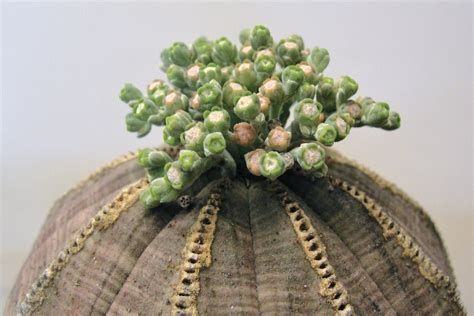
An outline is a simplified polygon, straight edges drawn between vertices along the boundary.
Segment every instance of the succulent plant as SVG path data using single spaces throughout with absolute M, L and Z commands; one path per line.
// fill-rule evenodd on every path
M 316 47 L 310 50 L 298 34 L 276 42 L 266 27 L 259 25 L 240 33 L 240 49 L 224 36 L 214 41 L 200 36 L 191 46 L 177 41 L 159 55 L 170 85 L 155 79 L 144 94 L 131 84 L 125 84 L 119 96 L 132 110 L 125 117 L 127 129 L 142 138 L 155 126 L 163 126 L 163 140 L 167 145 L 138 151 L 113 162 L 97 171 L 63 196 L 53 208 L 7 302 L 5 314 L 171 314 L 175 315 L 216 314 L 363 314 L 463 314 L 464 310 L 458 298 L 453 273 L 442 242 L 432 222 L 420 206 L 399 189 L 368 169 L 345 158 L 329 147 L 347 138 L 353 128 L 368 126 L 392 131 L 400 126 L 400 116 L 385 103 L 366 97 L 354 98 L 359 86 L 349 75 L 334 79 L 324 74 L 330 59 L 327 49 Z

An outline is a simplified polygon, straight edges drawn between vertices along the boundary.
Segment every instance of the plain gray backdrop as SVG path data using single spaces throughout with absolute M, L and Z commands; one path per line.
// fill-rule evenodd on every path
M 2 262 L 1 299 L 2 304 L 50 207 L 56 198 L 98 166 L 130 150 L 161 143 L 161 130 L 156 128 L 143 140 L 125 131 L 124 117 L 129 108 L 118 100 L 118 92 L 125 81 L 144 88 L 152 79 L 165 77 L 159 69 L 159 52 L 177 39 L 188 43 L 201 34 L 214 38 L 224 35 L 236 41 L 241 29 L 261 23 L 268 26 L 276 39 L 295 33 L 301 34 L 309 47 L 318 45 L 330 49 L 331 62 L 326 72 L 330 76 L 350 75 L 359 82 L 360 94 L 386 101 L 402 115 L 402 128 L 392 133 L 368 128 L 353 130 L 348 140 L 334 147 L 347 155 L 370 167 L 397 184 L 423 205 L 434 220 L 445 241 L 466 308 L 474 313 L 472 290 L 473 279 L 472 128 L 472 4 L 468 3 L 295 3 L 166 3 L 72 3 L 2 4 L 2 139 L 1 214 Z

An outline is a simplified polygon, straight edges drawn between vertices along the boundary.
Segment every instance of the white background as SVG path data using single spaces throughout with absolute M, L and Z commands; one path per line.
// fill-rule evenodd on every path
M 118 100 L 118 92 L 124 82 L 132 82 L 143 88 L 153 79 L 164 77 L 159 68 L 159 52 L 176 40 L 188 42 L 203 34 L 215 39 L 223 34 L 236 41 L 240 29 L 260 23 L 268 25 L 276 39 L 295 33 L 302 34 L 308 46 L 328 47 L 332 59 L 326 74 L 333 76 L 350 75 L 359 82 L 359 92 L 387 102 L 402 115 L 402 128 L 394 133 L 368 128 L 352 131 L 348 140 L 336 145 L 337 149 L 369 166 L 400 186 L 424 206 L 435 222 L 445 240 L 467 310 L 474 312 L 472 285 L 473 281 L 472 124 L 472 5 L 468 3 L 394 3 L 390 4 L 358 3 L 311 4 L 307 3 L 217 4 L 189 3 L 171 4 L 131 3 L 102 3 L 2 4 L 2 147 L 1 204 L 2 272 L 0 300 L 2 304 L 53 201 L 79 180 L 104 163 L 128 151 L 162 142 L 160 130 L 155 128 L 146 139 L 137 139 L 125 130 L 124 117 L 129 108 Z

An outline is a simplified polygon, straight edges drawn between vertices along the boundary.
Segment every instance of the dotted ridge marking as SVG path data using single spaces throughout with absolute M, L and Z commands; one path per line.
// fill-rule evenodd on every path
M 143 178 L 126 188 L 109 203 L 105 206 L 93 217 L 92 217 L 87 225 L 78 230 L 72 238 L 67 244 L 66 248 L 60 252 L 58 256 L 49 264 L 39 277 L 32 285 L 26 294 L 24 300 L 18 305 L 17 310 L 20 315 L 29 315 L 38 308 L 42 304 L 46 297 L 45 290 L 52 285 L 56 276 L 61 272 L 72 256 L 79 252 L 84 246 L 86 241 L 94 232 L 106 229 L 112 225 L 124 211 L 128 210 L 138 199 L 140 193 L 148 182 Z
M 172 315 L 198 315 L 197 302 L 200 289 L 199 275 L 201 268 L 210 266 L 212 262 L 211 248 L 215 233 L 217 218 L 217 214 L 220 210 L 221 199 L 219 193 L 212 193 L 208 199 L 207 203 L 200 209 L 197 220 L 191 227 L 187 237 L 185 246 L 182 253 L 182 262 L 179 268 L 179 275 L 178 282 L 175 287 L 173 295 L 170 300 L 172 304 Z
M 329 261 L 325 245 L 319 236 L 316 230 L 300 205 L 290 197 L 286 189 L 280 184 L 274 183 L 274 191 L 280 200 L 283 207 L 290 219 L 299 243 L 303 249 L 311 266 L 320 278 L 320 295 L 326 299 L 331 305 L 337 315 L 355 315 L 353 306 L 350 304 L 347 291 L 344 286 L 337 278 L 334 270 Z
M 464 309 L 460 302 L 455 283 L 437 267 L 416 243 L 411 236 L 386 213 L 383 211 L 382 207 L 364 192 L 357 188 L 357 187 L 339 179 L 331 178 L 330 181 L 334 186 L 338 187 L 347 192 L 354 198 L 360 202 L 367 210 L 370 216 L 374 218 L 383 229 L 383 234 L 385 239 L 395 238 L 397 243 L 403 250 L 402 256 L 410 258 L 418 267 L 421 274 L 437 288 L 446 290 L 450 300 L 454 302 L 462 312 Z

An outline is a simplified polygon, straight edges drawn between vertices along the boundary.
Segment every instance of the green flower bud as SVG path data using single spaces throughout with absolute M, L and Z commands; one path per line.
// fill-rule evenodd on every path
M 122 89 L 121 89 L 119 97 L 123 102 L 128 103 L 131 101 L 135 100 L 139 100 L 143 98 L 143 95 L 141 91 L 133 85 L 129 83 L 126 83 Z
M 343 103 L 338 111 L 342 113 L 349 113 L 351 116 L 356 122 L 360 120 L 362 115 L 362 108 L 360 104 L 352 100 L 348 100 L 347 102 Z
M 178 160 L 182 170 L 187 171 L 192 171 L 197 169 L 200 165 L 202 159 L 197 153 L 197 152 L 191 150 L 181 149 L 179 153 L 179 157 Z
M 278 62 L 283 68 L 290 65 L 294 65 L 298 63 L 302 60 L 302 56 L 300 47 L 296 42 L 285 40 L 281 40 L 278 44 L 276 48 L 277 58 L 278 58 Z
M 339 141 L 345 138 L 346 138 L 350 131 L 351 127 L 354 123 L 355 122 L 353 118 L 351 117 L 349 113 L 339 113 L 337 112 L 332 114 L 327 118 L 325 122 L 330 125 L 331 125 L 336 129 L 337 133 L 336 141 Z
M 172 161 L 172 159 L 166 152 L 159 150 L 155 150 L 148 148 L 139 150 L 138 154 L 137 161 L 140 166 L 144 168 L 153 168 L 164 167 L 167 163 Z
M 170 202 L 176 200 L 179 194 L 178 190 L 173 189 L 171 185 L 162 177 L 163 178 L 158 178 L 154 180 L 151 182 L 149 187 L 151 195 L 153 196 L 155 200 L 158 199 L 160 203 L 165 203 Z
M 158 107 L 150 100 L 151 99 L 145 98 L 135 107 L 134 111 L 135 117 L 143 121 L 147 121 L 150 116 L 158 113 Z
M 190 114 L 182 110 L 178 110 L 176 113 L 170 116 L 166 117 L 166 124 L 165 129 L 167 130 L 168 134 L 176 138 L 179 138 L 181 133 L 183 133 L 188 125 L 193 122 L 192 118 L 191 118 Z
M 265 150 L 259 148 L 257 149 L 249 152 L 244 155 L 245 160 L 247 168 L 251 174 L 256 175 L 254 176 L 259 176 L 261 175 L 260 168 L 260 161 L 262 156 L 266 154 Z
M 212 80 L 215 80 L 220 83 L 222 82 L 222 74 L 221 67 L 218 65 L 213 63 L 209 63 L 209 64 L 202 68 L 199 72 L 199 76 L 200 84 L 202 85 L 206 83 L 208 83 Z
M 268 75 L 264 78 L 268 78 L 274 71 L 276 66 L 276 58 L 272 51 L 268 49 L 261 51 L 256 54 L 255 63 L 255 69 L 258 73 L 262 73 Z
M 291 35 L 287 38 L 287 41 L 293 42 L 297 44 L 300 51 L 303 51 L 305 49 L 304 42 L 303 38 L 299 35 L 295 34 Z
M 315 85 L 317 85 L 321 78 L 317 75 L 313 69 L 308 63 L 303 62 L 297 65 L 303 70 L 303 71 L 305 79 L 303 80 L 306 82 Z
M 286 165 L 285 161 L 279 153 L 274 151 L 270 151 L 261 156 L 260 161 L 260 174 L 272 180 L 276 179 L 280 176 L 286 171 Z
M 315 47 L 311 52 L 307 59 L 308 63 L 313 67 L 317 74 L 322 73 L 328 65 L 330 60 L 329 54 L 327 50 L 328 49 L 323 48 Z
M 187 69 L 185 75 L 185 79 L 186 85 L 190 88 L 194 90 L 196 90 L 200 83 L 199 80 L 199 74 L 200 70 L 204 67 L 202 64 L 191 64 Z
M 212 110 L 204 115 L 205 119 L 204 120 L 204 124 L 208 131 L 211 132 L 220 132 L 224 133 L 230 129 L 230 118 L 229 114 L 226 110 L 222 109 L 218 109 L 220 110 Z
M 273 39 L 270 32 L 267 27 L 260 25 L 256 25 L 252 30 L 249 37 L 250 43 L 253 49 L 257 51 L 262 49 L 271 47 L 273 44 Z
M 178 88 L 182 89 L 186 87 L 187 87 L 186 78 L 186 71 L 184 68 L 174 64 L 173 64 L 168 67 L 168 68 L 166 72 L 167 77 L 171 84 Z
M 316 98 L 318 102 L 322 104 L 324 112 L 329 113 L 336 111 L 336 93 L 334 87 L 334 80 L 329 77 L 323 77 L 319 83 L 317 87 L 316 94 Z
M 258 77 L 257 73 L 254 68 L 254 64 L 252 62 L 248 61 L 244 61 L 243 63 L 237 65 L 234 69 L 234 77 L 237 82 L 245 86 L 248 90 L 253 91 L 257 90 L 258 84 Z
M 198 152 L 203 152 L 203 143 L 205 138 L 207 134 L 207 130 L 205 127 L 203 122 L 197 122 L 187 126 L 185 132 L 181 134 L 181 142 L 186 149 L 192 150 Z
M 148 129 L 144 127 L 147 125 L 147 122 L 140 119 L 136 117 L 134 113 L 130 113 L 128 114 L 127 114 L 125 119 L 126 123 L 127 131 L 132 132 L 137 132 L 143 129 Z M 151 126 L 148 127 L 151 129 Z
M 207 64 L 211 62 L 212 60 L 212 51 L 213 43 L 205 37 L 201 37 L 197 38 L 194 42 L 192 46 L 195 54 L 196 56 L 196 61 L 203 64 Z
M 217 64 L 224 66 L 230 65 L 234 63 L 237 57 L 237 50 L 235 45 L 229 40 L 225 37 L 221 37 L 221 38 L 215 41 L 213 46 L 212 57 L 213 61 Z
M 182 67 L 186 67 L 191 64 L 194 60 L 194 53 L 185 43 L 181 42 L 176 42 L 172 44 L 172 45 L 169 49 L 169 59 L 172 63 Z
M 250 94 L 252 95 L 243 96 L 239 98 L 234 108 L 235 115 L 241 119 L 246 121 L 250 121 L 254 119 L 260 112 L 260 102 L 259 97 L 255 94 Z
M 250 44 L 250 36 L 251 30 L 249 29 L 244 29 L 240 32 L 239 36 L 239 40 L 242 45 L 246 45 Z
M 381 127 L 385 130 L 394 130 L 400 127 L 400 117 L 398 113 L 390 111 L 389 114 L 389 116 L 387 122 Z
M 169 163 L 165 165 L 165 174 L 164 178 L 166 182 L 168 182 L 173 189 L 178 190 L 182 190 L 188 183 L 190 179 L 189 175 L 184 171 L 181 168 L 179 161 L 175 161 Z
M 322 123 L 318 125 L 315 136 L 316 140 L 320 142 L 322 144 L 326 146 L 332 146 L 334 143 L 336 139 L 338 134 L 336 130 L 332 125 L 326 123 Z
M 221 106 L 221 97 L 222 93 L 220 85 L 217 81 L 213 80 L 210 82 L 205 84 L 197 90 L 197 94 L 199 97 L 200 106 L 198 110 L 202 112 L 210 109 L 215 106 Z
M 174 135 L 172 135 L 168 129 L 164 128 L 163 131 L 163 141 L 167 144 L 171 145 L 172 146 L 178 146 L 180 143 L 180 139 Z
M 220 82 L 227 82 L 232 77 L 234 68 L 234 65 L 230 66 L 228 66 L 221 68 L 222 77 L 222 81 Z
M 316 86 L 307 82 L 304 82 L 298 89 L 296 96 L 296 100 L 301 100 L 309 98 L 310 99 L 314 99 L 314 98 L 316 94 Z
M 245 88 L 245 87 L 240 84 L 235 82 L 229 81 L 224 85 L 223 90 L 223 101 L 225 106 L 226 104 L 227 109 L 233 109 L 234 106 L 238 100 L 242 95 L 246 95 L 248 92 Z
M 358 86 L 357 82 L 350 77 L 348 76 L 344 76 L 339 78 L 339 79 L 335 81 L 334 88 L 336 91 L 336 105 L 338 106 L 342 104 L 346 101 L 357 92 L 358 88 Z
M 322 108 L 321 104 L 311 99 L 302 99 L 297 105 L 295 109 L 295 121 L 298 125 L 300 133 L 305 137 L 309 138 L 314 136 L 316 132 Z
M 269 99 L 272 105 L 280 104 L 282 102 L 285 95 L 282 83 L 279 81 L 277 77 L 276 77 L 265 80 L 259 89 L 259 91 L 261 94 Z
M 246 60 L 248 60 L 252 61 L 254 56 L 255 52 L 251 46 L 249 45 L 248 45 L 240 48 L 238 55 L 240 61 L 243 62 Z
M 170 91 L 165 97 L 163 101 L 163 104 L 167 115 L 171 115 L 178 111 L 178 110 L 182 110 L 186 111 L 188 106 L 188 98 L 179 91 Z
M 365 125 L 376 127 L 381 127 L 386 124 L 389 117 L 390 112 L 389 105 L 383 102 L 376 102 L 363 106 L 362 111 L 362 115 L 361 122 Z
M 303 82 L 304 78 L 304 73 L 302 69 L 297 66 L 293 65 L 292 65 L 285 68 L 282 73 L 282 81 L 283 89 L 285 93 L 287 96 L 292 95 L 296 93 L 299 87 Z
M 147 90 L 149 98 L 157 105 L 160 106 L 163 104 L 163 100 L 166 95 L 169 91 L 169 87 L 161 80 L 154 80 L 153 82 L 148 85 Z
M 203 145 L 204 147 L 204 153 L 206 157 L 209 156 L 213 155 L 220 154 L 226 149 L 226 142 L 224 136 L 219 132 L 213 132 L 215 133 L 210 133 L 205 137 Z
M 310 171 L 315 171 L 319 170 L 323 167 L 325 159 L 326 154 L 324 148 L 316 143 L 305 143 L 292 150 L 291 153 L 303 170 Z
M 277 126 L 270 131 L 265 141 L 265 145 L 269 148 L 273 150 L 280 151 L 286 151 L 288 148 L 291 142 L 291 132 L 286 131 L 283 127 L 279 126 Z
M 152 188 L 148 187 L 140 193 L 140 200 L 144 206 L 148 209 L 151 209 L 159 206 L 160 203 L 159 198 L 154 198 L 151 193 L 151 189 Z
M 166 72 L 166 71 L 169 66 L 169 65 L 173 64 L 173 63 L 170 58 L 170 50 L 171 49 L 167 48 L 161 51 L 160 58 L 162 62 L 161 69 Z

